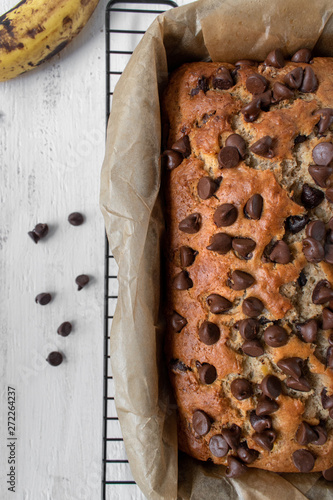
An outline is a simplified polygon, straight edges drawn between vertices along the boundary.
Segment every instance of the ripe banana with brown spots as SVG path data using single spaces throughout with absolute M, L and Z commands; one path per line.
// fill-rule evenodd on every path
M 97 5 L 99 0 L 21 0 L 16 6 L 0 17 L 0 81 L 5 81 L 13 78 L 38 66 L 52 57 L 65 47 L 80 31 L 89 19 Z

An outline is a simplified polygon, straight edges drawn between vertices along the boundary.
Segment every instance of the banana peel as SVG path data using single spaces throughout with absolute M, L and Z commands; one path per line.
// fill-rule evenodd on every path
M 0 81 L 7 81 L 40 65 L 51 58 L 59 52 L 78 34 L 88 21 L 100 0 L 21 0 L 18 4 L 0 17 Z

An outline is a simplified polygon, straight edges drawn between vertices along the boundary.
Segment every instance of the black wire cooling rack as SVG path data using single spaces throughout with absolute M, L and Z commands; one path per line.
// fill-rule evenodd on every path
M 143 500 L 144 497 L 133 479 L 128 462 L 114 402 L 114 390 L 110 359 L 110 329 L 118 296 L 117 271 L 117 266 L 114 258 L 110 251 L 107 239 L 105 237 L 105 295 L 104 350 L 104 400 L 103 459 L 102 496 L 103 500 Z M 111 0 L 108 4 L 106 10 L 106 119 L 108 119 L 112 104 L 112 99 L 115 86 L 133 51 L 143 35 L 156 16 L 169 8 L 176 7 L 176 3 L 172 0 L 152 1 L 128 0 L 124 2 Z

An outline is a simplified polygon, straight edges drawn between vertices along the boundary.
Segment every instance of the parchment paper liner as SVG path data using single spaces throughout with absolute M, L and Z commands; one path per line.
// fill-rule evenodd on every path
M 160 299 L 160 239 L 164 226 L 159 193 L 160 185 L 160 157 L 161 131 L 159 97 L 167 82 L 169 71 L 185 62 L 210 59 L 229 63 L 244 58 L 263 60 L 271 49 L 281 47 L 288 55 L 303 47 L 314 48 L 314 54 L 333 56 L 333 6 L 330 0 L 277 0 L 270 2 L 263 0 L 236 0 L 223 2 L 216 0 L 200 0 L 186 6 L 169 11 L 157 18 L 148 30 L 130 60 L 115 90 L 108 128 L 106 151 L 101 177 L 101 191 L 100 200 L 111 250 L 119 266 L 119 298 L 111 330 L 111 359 L 116 395 L 115 399 L 118 415 L 133 476 L 148 499 L 207 499 L 278 500 L 282 498 L 300 500 L 305 498 L 326 500 L 333 498 L 333 485 L 324 480 L 319 473 L 280 475 L 256 469 L 236 480 L 224 478 L 224 467 L 199 462 L 183 454 L 178 459 L 175 410 L 163 361 L 163 319 L 159 311 Z

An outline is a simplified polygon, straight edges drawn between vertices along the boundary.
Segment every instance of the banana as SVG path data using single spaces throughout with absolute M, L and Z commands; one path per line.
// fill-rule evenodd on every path
M 16 6 L 0 17 L 0 81 L 5 81 L 13 78 L 40 65 L 62 50 L 82 29 L 89 19 L 97 5 L 99 0 L 21 0 Z

